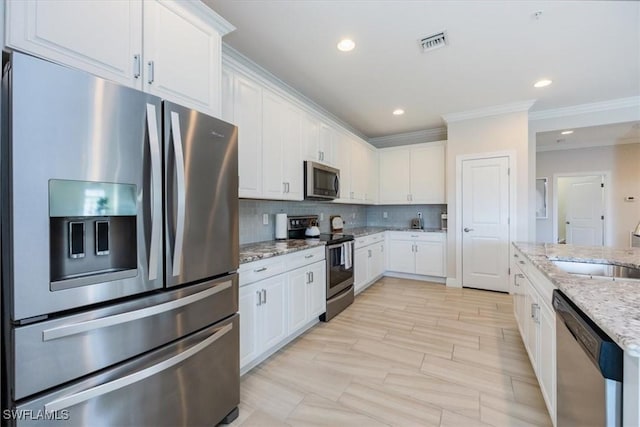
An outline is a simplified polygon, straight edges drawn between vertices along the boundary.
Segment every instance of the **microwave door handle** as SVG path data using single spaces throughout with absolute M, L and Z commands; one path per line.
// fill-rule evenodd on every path
M 161 167 L 162 169 L 158 125 L 156 113 L 156 106 L 152 104 L 147 104 L 147 122 L 149 137 L 149 144 L 151 163 L 151 183 L 150 187 L 151 213 L 151 239 L 149 253 L 149 267 L 148 277 L 150 281 L 157 279 L 158 273 L 158 263 L 161 240 L 162 204 L 162 182 Z
M 183 245 L 185 221 L 186 198 L 185 189 L 185 176 L 183 148 L 180 125 L 180 116 L 176 111 L 171 111 L 171 129 L 173 137 L 173 142 L 175 161 L 177 184 L 177 208 L 176 231 L 174 246 L 172 269 L 172 276 L 180 276 L 181 266 Z
M 162 361 L 149 367 L 117 379 L 79 392 L 53 401 L 45 404 L 45 411 L 49 413 L 57 412 L 78 404 L 134 384 L 168 369 L 178 364 L 195 355 L 221 338 L 233 329 L 233 324 L 228 324 L 217 330 L 207 338 L 184 351 L 172 357 Z
M 337 175 L 336 174 L 334 181 L 334 189 L 336 193 L 336 196 L 339 196 L 339 192 L 340 184 L 339 176 Z

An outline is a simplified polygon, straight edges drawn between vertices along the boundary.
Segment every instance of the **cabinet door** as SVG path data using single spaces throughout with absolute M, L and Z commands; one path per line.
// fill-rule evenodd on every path
M 376 264 L 378 253 L 376 249 L 376 245 L 371 245 L 366 248 L 367 250 L 367 280 L 366 278 L 367 283 L 372 281 L 377 275 L 377 266 Z
M 368 247 L 365 247 L 354 250 L 354 260 L 353 264 L 354 268 L 354 287 L 356 292 L 362 288 L 366 283 L 368 279 L 367 277 L 368 269 Z
M 307 311 L 307 297 L 308 287 L 310 280 L 310 276 L 308 267 L 302 267 L 288 273 L 288 304 L 289 308 L 288 325 L 288 334 L 291 334 L 306 324 L 308 316 Z
M 145 90 L 163 98 L 217 117 L 220 117 L 221 37 L 217 30 L 201 16 L 181 5 L 181 2 L 170 2 L 158 0 L 145 0 L 144 5 L 144 76 Z
M 410 151 L 407 149 L 394 149 L 392 150 L 379 152 L 379 162 L 380 170 L 379 174 L 380 180 L 380 187 L 379 200 L 381 204 L 406 204 L 410 202 Z
M 222 68 L 221 87 L 221 94 L 222 98 L 221 103 L 221 116 L 222 120 L 232 123 L 235 123 L 234 118 L 234 95 L 235 75 L 230 69 Z
M 353 200 L 353 193 L 354 175 L 352 169 L 352 150 L 351 141 L 345 134 L 337 133 L 335 135 L 336 140 L 335 167 L 339 169 L 340 173 L 340 198 L 335 201 L 350 204 Z
M 418 274 L 443 277 L 444 275 L 444 242 L 421 242 L 416 242 L 415 263 L 415 272 Z
M 282 179 L 286 184 L 286 191 L 283 198 L 287 200 L 303 200 L 303 164 L 301 156 L 301 111 L 290 103 L 286 102 L 283 109 L 282 147 L 283 175 Z
M 411 149 L 410 163 L 411 179 L 411 199 L 412 203 L 422 203 L 445 204 L 445 146 L 439 143 L 434 143 L 434 145 L 428 144 L 419 148 L 415 148 Z
M 284 108 L 282 99 L 269 91 L 263 90 L 262 140 L 262 147 L 263 195 L 268 198 L 278 199 L 282 197 L 286 187 L 283 178 L 282 137 L 283 139 L 282 128 Z
M 556 406 L 556 342 L 555 313 L 545 304 L 541 302 L 539 316 L 540 322 L 539 327 L 540 331 L 539 350 L 539 368 L 538 375 L 542 393 L 550 410 L 551 418 L 555 420 Z
M 319 137 L 318 144 L 319 142 L 320 161 L 326 164 L 331 165 L 335 165 L 334 153 L 334 149 L 336 142 L 336 131 L 330 126 L 326 123 L 320 121 L 319 128 Z
M 537 363 L 539 359 L 538 353 L 539 333 L 539 327 L 537 321 L 539 301 L 537 293 L 527 280 L 527 288 L 525 309 L 526 323 L 525 333 L 526 337 L 525 342 L 527 349 L 532 360 L 532 365 L 537 375 L 538 373 Z
M 385 242 L 380 242 L 375 245 L 375 253 L 377 254 L 375 258 L 375 263 L 377 267 L 375 276 L 381 276 L 386 270 Z
M 367 165 L 365 175 L 366 188 L 365 197 L 366 204 L 374 204 L 378 202 L 379 180 L 378 155 L 377 151 L 374 147 L 370 146 L 366 147 L 367 157 Z
M 54 1 L 14 0 L 6 2 L 7 45 L 16 49 L 58 62 L 131 87 L 142 89 L 142 80 L 134 56 L 142 57 L 142 0 L 125 1 L 97 0 L 90 1 L 62 0 Z
M 366 198 L 368 174 L 369 169 L 368 166 L 368 152 L 364 145 L 359 140 L 350 139 L 351 153 L 352 160 L 351 169 L 351 199 L 354 201 L 364 203 Z
M 304 152 L 303 156 L 303 160 L 316 161 L 320 161 L 319 134 L 320 122 L 309 114 L 303 114 L 301 120 L 301 143 Z
M 267 350 L 283 340 L 287 335 L 287 313 L 286 294 L 287 274 L 282 274 L 260 282 L 264 293 L 263 302 L 261 306 L 261 351 Z
M 260 309 L 260 298 L 258 294 L 260 289 L 257 285 L 241 286 L 239 290 L 240 335 L 240 364 L 241 368 L 249 363 L 257 357 L 260 351 L 258 347 L 258 330 L 259 324 L 257 320 L 258 313 Z
M 388 247 L 388 270 L 391 271 L 409 273 L 415 273 L 415 263 L 414 242 L 406 240 L 389 240 Z
M 311 265 L 308 270 L 311 274 L 311 281 L 308 285 L 308 290 L 307 294 L 308 298 L 308 322 L 322 314 L 326 312 L 326 265 L 324 261 L 320 261 Z
M 242 76 L 236 76 L 234 88 L 234 122 L 238 127 L 239 187 L 239 197 L 249 198 L 262 196 L 262 90 L 258 84 Z

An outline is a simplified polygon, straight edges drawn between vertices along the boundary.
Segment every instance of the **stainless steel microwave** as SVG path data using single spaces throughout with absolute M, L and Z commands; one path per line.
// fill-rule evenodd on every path
M 305 199 L 320 200 L 332 200 L 340 197 L 340 171 L 335 168 L 311 161 L 304 161 L 304 177 Z

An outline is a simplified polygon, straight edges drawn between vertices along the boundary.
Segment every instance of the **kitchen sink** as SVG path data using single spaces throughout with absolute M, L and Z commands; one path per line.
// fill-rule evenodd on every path
M 636 268 L 609 264 L 602 264 L 582 262 L 562 261 L 551 261 L 555 266 L 568 273 L 577 276 L 586 277 L 596 279 L 608 279 L 612 280 L 619 279 L 640 281 L 640 269 Z

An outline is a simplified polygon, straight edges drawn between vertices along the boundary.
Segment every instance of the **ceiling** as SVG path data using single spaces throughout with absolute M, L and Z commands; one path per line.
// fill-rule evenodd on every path
M 537 151 L 548 151 L 602 146 L 635 143 L 640 143 L 640 122 L 627 122 L 623 123 L 619 123 L 571 129 L 563 129 L 554 131 L 536 133 L 536 147 Z M 560 132 L 573 130 L 573 133 L 564 135 Z
M 372 0 L 368 1 L 330 0 L 321 1 L 201 0 L 238 28 L 222 40 L 369 138 L 443 127 L 442 115 L 532 99 L 538 99 L 530 111 L 550 109 L 640 95 L 640 2 L 630 1 L 434 1 Z M 446 29 L 449 45 L 423 54 L 417 43 L 422 37 Z M 353 38 L 356 48 L 348 53 L 338 51 L 336 45 L 342 37 Z M 554 80 L 550 87 L 535 90 L 533 83 L 542 78 Z M 407 112 L 401 116 L 392 116 L 395 108 L 402 108 Z

